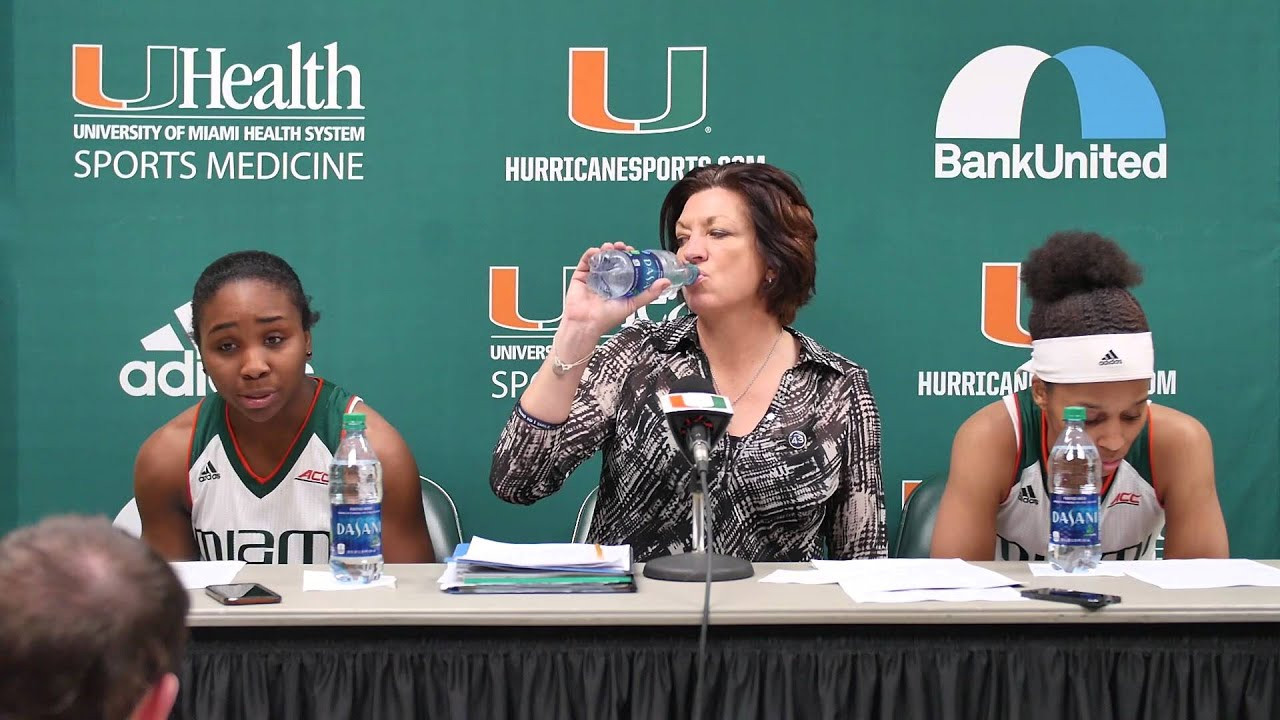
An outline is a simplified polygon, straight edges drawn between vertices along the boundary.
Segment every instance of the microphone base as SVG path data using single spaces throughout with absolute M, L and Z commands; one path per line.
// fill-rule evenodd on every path
M 646 563 L 642 574 L 649 579 L 683 582 L 704 582 L 707 577 L 708 554 L 703 552 L 690 552 L 657 558 Z M 751 562 L 735 557 L 710 553 L 711 569 L 710 576 L 712 582 L 728 581 L 749 578 L 755 574 Z

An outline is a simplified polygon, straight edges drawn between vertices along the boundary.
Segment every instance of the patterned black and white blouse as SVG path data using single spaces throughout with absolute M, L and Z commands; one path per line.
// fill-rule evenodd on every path
M 801 346 L 797 364 L 786 371 L 767 413 L 747 436 L 723 438 L 713 450 L 706 497 L 713 531 L 713 550 L 753 561 L 806 561 L 813 558 L 879 558 L 888 555 L 881 467 L 881 424 L 865 370 L 789 327 Z M 559 490 L 569 475 L 598 449 L 605 451 L 597 504 L 589 538 L 591 542 L 632 545 L 637 562 L 691 548 L 691 502 L 686 488 L 692 468 L 671 442 L 658 399 L 678 379 L 692 375 L 711 376 L 709 365 L 699 345 L 694 315 L 656 324 L 644 321 L 627 328 L 597 350 L 581 380 L 566 422 L 553 426 L 526 414 L 518 402 L 498 441 L 491 470 L 490 484 L 499 499 L 528 505 Z

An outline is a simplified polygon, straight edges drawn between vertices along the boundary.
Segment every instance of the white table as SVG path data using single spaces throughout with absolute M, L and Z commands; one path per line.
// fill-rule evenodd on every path
M 758 564 L 755 578 L 714 586 L 706 669 L 711 718 L 1091 718 L 1280 718 L 1280 588 L 1165 591 L 1130 578 L 1032 578 L 1024 562 L 983 564 L 1031 587 L 1064 587 L 1121 595 L 1123 602 L 1096 612 L 1050 601 L 857 605 L 835 586 L 781 585 L 757 582 L 775 569 L 802 565 Z M 441 565 L 391 566 L 385 571 L 398 578 L 398 587 L 338 592 L 301 592 L 301 566 L 247 566 L 236 580 L 261 582 L 284 596 L 279 605 L 225 607 L 193 590 L 191 615 L 192 639 L 179 717 L 386 717 L 565 718 L 687 717 L 691 702 L 704 586 L 639 579 L 636 594 L 457 596 L 438 591 Z

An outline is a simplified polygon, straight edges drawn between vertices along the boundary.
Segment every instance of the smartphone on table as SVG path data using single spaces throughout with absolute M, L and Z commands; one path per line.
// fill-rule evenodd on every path
M 232 584 L 210 585 L 205 588 L 207 594 L 223 605 L 247 605 L 281 603 L 281 596 L 273 591 L 258 583 L 236 583 Z
M 1078 605 L 1087 609 L 1095 610 L 1121 601 L 1120 596 L 1053 588 L 1040 588 L 1021 591 L 1021 595 L 1030 599 L 1060 602 Z

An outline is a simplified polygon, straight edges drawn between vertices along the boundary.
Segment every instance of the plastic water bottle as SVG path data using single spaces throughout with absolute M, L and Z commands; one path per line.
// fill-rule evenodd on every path
M 646 250 L 629 252 L 613 249 L 599 252 L 589 260 L 588 286 L 599 295 L 611 299 L 633 297 L 641 293 L 663 276 L 672 282 L 672 289 L 693 283 L 698 277 L 697 266 L 679 262 L 674 253 L 664 250 Z
M 1065 427 L 1054 443 L 1048 460 L 1051 488 L 1048 554 L 1051 565 L 1056 569 L 1067 572 L 1086 572 L 1097 567 L 1101 557 L 1099 488 L 1101 484 L 1101 464 L 1099 452 L 1084 428 L 1086 413 L 1085 407 L 1065 407 L 1064 415 Z
M 346 582 L 368 583 L 381 578 L 383 565 L 382 542 L 382 468 L 365 435 L 365 415 L 360 413 L 348 413 L 343 416 L 344 435 L 334 455 L 330 469 L 329 487 L 331 508 L 330 567 L 336 579 Z

